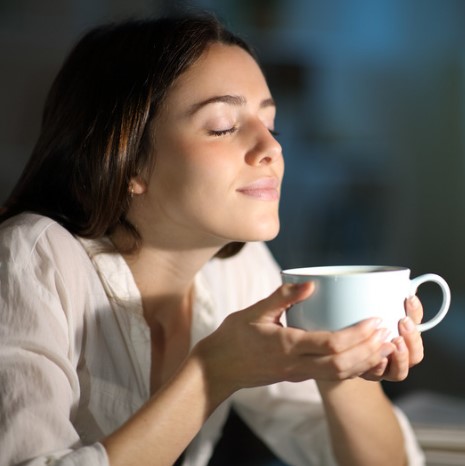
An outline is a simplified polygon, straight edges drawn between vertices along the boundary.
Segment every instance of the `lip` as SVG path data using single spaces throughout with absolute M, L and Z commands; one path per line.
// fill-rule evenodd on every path
M 278 179 L 274 177 L 267 177 L 258 179 L 247 185 L 239 188 L 236 191 L 247 196 L 258 199 L 263 200 L 275 201 L 279 199 L 279 186 L 280 184 Z

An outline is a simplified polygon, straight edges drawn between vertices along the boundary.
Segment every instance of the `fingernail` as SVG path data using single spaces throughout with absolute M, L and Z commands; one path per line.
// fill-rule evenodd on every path
M 308 282 L 302 282 L 304 283 L 299 283 L 293 284 L 293 291 L 296 292 L 301 291 L 299 290 L 304 289 L 308 286 Z
M 295 299 L 292 297 L 297 297 L 303 289 L 305 289 L 308 285 L 308 283 L 304 282 L 305 283 L 301 283 L 287 284 L 285 291 L 285 295 L 286 295 L 292 298 L 290 299 Z
M 414 331 L 415 327 L 415 325 L 414 323 L 410 317 L 406 317 L 401 320 L 401 324 L 405 330 L 405 331 L 409 333 Z
M 408 298 L 411 306 L 416 308 L 420 306 L 420 302 L 419 298 L 415 295 L 412 296 Z
M 382 329 L 377 330 L 376 334 L 376 338 L 377 340 L 382 342 L 386 341 L 387 337 L 389 336 L 390 332 L 389 330 L 385 328 L 380 328 Z
M 371 318 L 370 320 L 369 318 L 367 325 L 368 325 L 373 328 L 379 328 L 382 322 L 382 319 L 380 318 Z
M 394 340 L 394 345 L 395 343 L 398 352 L 405 352 L 407 348 L 404 340 L 402 337 L 399 337 Z

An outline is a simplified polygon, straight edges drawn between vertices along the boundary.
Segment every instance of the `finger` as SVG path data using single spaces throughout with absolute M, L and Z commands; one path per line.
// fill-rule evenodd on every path
M 409 363 L 410 367 L 417 364 L 421 362 L 424 356 L 424 352 L 423 343 L 420 333 L 418 332 L 414 323 L 410 317 L 406 317 L 399 322 L 399 334 L 403 337 L 409 353 Z
M 318 370 L 326 377 L 338 380 L 342 380 L 355 377 L 367 372 L 378 366 L 387 356 L 393 352 L 395 348 L 393 344 L 385 341 L 386 336 L 388 332 L 386 329 L 378 329 L 366 341 L 341 353 L 337 354 L 322 356 L 314 358 Z
M 417 296 L 413 296 L 405 299 L 405 306 L 406 314 L 412 319 L 415 324 L 419 324 L 423 318 L 423 307 L 421 302 Z
M 387 333 L 386 329 L 379 329 L 380 319 L 376 318 L 371 318 L 362 321 L 356 324 L 338 331 L 333 332 L 327 331 L 318 331 L 306 332 L 302 335 L 297 347 L 301 353 L 328 355 L 332 355 L 342 353 L 352 348 L 356 347 L 367 340 L 372 337 L 382 339 L 387 337 Z
M 252 306 L 248 310 L 257 313 L 257 318 L 261 318 L 275 322 L 287 308 L 294 304 L 307 298 L 311 295 L 314 289 L 314 282 L 305 282 L 307 283 L 291 284 L 284 284 L 277 288 L 271 295 Z
M 373 381 L 381 381 L 388 366 L 389 359 L 386 357 L 382 359 L 382 360 L 378 365 L 368 371 L 364 373 L 359 376 L 366 380 Z
M 403 337 L 397 337 L 392 341 L 396 348 L 396 350 L 391 354 L 389 363 L 389 367 L 388 371 L 384 375 L 384 379 L 390 381 L 400 381 L 404 380 L 407 376 L 409 371 L 410 366 L 409 361 L 409 352 L 404 340 Z

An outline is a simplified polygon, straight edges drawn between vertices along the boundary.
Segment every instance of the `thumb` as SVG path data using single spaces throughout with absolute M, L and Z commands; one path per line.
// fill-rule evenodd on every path
M 273 293 L 266 298 L 260 301 L 253 306 L 257 319 L 264 321 L 268 321 L 277 322 L 280 318 L 283 312 L 292 305 L 309 297 L 313 293 L 314 287 L 314 282 L 304 282 L 306 283 L 292 284 L 286 283 L 277 288 Z

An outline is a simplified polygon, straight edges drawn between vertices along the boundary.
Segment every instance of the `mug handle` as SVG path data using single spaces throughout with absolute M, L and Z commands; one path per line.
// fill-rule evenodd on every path
M 441 322 L 447 313 L 450 305 L 451 296 L 449 287 L 446 281 L 438 275 L 434 274 L 425 274 L 410 280 L 411 286 L 411 296 L 413 296 L 420 285 L 426 282 L 433 282 L 439 285 L 443 294 L 443 300 L 440 309 L 434 317 L 425 323 L 417 324 L 417 331 L 422 332 L 432 328 Z

